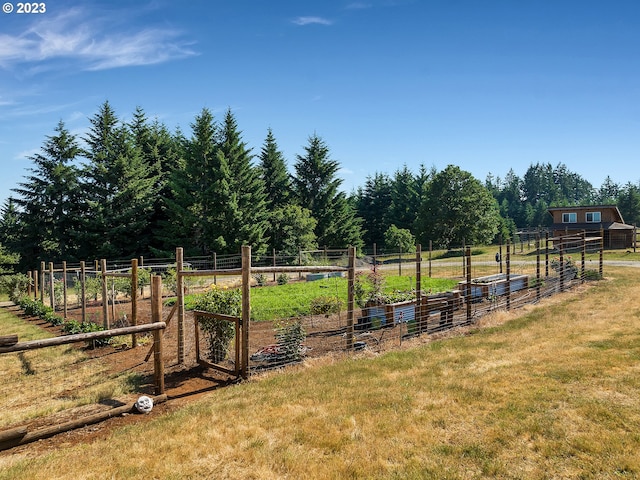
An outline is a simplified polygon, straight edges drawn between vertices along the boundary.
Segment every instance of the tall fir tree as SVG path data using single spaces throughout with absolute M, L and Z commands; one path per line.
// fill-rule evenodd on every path
M 73 259 L 77 253 L 78 240 L 75 235 L 80 229 L 80 222 L 78 172 L 73 163 L 81 152 L 76 139 L 60 120 L 53 136 L 48 136 L 40 151 L 29 159 L 35 164 L 30 173 L 14 192 L 18 194 L 15 201 L 19 208 L 19 221 L 21 226 L 18 251 L 25 262 L 29 262 L 29 266 L 34 267 L 41 261 L 55 261 Z
M 225 244 L 220 246 L 228 253 L 238 253 L 243 245 L 250 245 L 256 254 L 265 253 L 268 239 L 266 235 L 268 215 L 264 184 L 260 176 L 260 170 L 251 163 L 252 158 L 251 151 L 243 140 L 232 111 L 227 109 L 220 131 L 220 141 L 216 156 L 220 170 L 220 176 L 213 189 L 209 191 L 209 198 L 219 205 L 223 213 L 221 225 L 213 225 L 212 236 L 218 235 L 217 241 L 221 236 Z M 226 198 L 218 194 L 218 188 L 227 194 Z
M 18 252 L 21 246 L 21 227 L 18 208 L 15 199 L 12 197 L 8 197 L 5 201 L 0 211 L 0 243 L 10 251 Z
M 149 122 L 142 108 L 138 107 L 134 113 L 133 120 L 129 125 L 133 138 L 134 143 L 141 153 L 142 159 L 146 165 L 148 178 L 153 181 L 153 207 L 147 227 L 140 234 L 141 240 L 154 255 L 163 256 L 167 253 L 163 251 L 164 244 L 161 233 L 168 221 L 168 216 L 165 199 L 171 195 L 171 191 L 169 179 L 173 171 L 181 166 L 180 147 L 180 142 L 170 134 L 166 126 L 156 120 Z
M 336 176 L 339 168 L 338 162 L 330 159 L 328 146 L 318 135 L 314 134 L 308 140 L 304 155 L 297 155 L 293 180 L 293 186 L 297 201 L 299 205 L 311 211 L 313 217 L 317 220 L 316 233 L 318 245 L 342 248 L 350 245 L 358 247 L 362 246 L 362 220 L 356 216 L 355 208 L 348 201 L 344 192 L 339 190 L 342 181 Z
M 261 177 L 264 183 L 264 189 L 268 208 L 272 210 L 286 206 L 290 203 L 291 191 L 291 180 L 283 154 L 278 148 L 277 143 L 271 128 L 269 128 L 259 158 L 260 161 Z
M 85 138 L 88 147 L 84 155 L 88 161 L 84 170 L 84 185 L 87 193 L 86 204 L 89 214 L 86 221 L 86 256 L 95 255 L 103 258 L 134 257 L 148 252 L 148 247 L 142 234 L 148 226 L 155 196 L 154 188 L 156 180 L 151 169 L 143 159 L 140 149 L 136 146 L 129 128 L 119 122 L 110 104 L 106 101 L 90 120 L 91 126 Z
M 393 219 L 393 222 L 398 228 L 405 229 L 415 232 L 414 226 L 419 208 L 420 204 L 422 186 L 417 178 L 405 164 L 401 169 L 396 170 L 391 180 L 390 203 L 388 213 L 389 217 Z
M 370 248 L 375 242 L 378 248 L 382 248 L 384 243 L 385 233 L 393 222 L 390 213 L 390 207 L 392 204 L 392 187 L 391 180 L 388 175 L 381 173 L 376 173 L 372 176 L 368 176 L 365 181 L 365 185 L 359 188 L 356 195 L 356 206 L 359 217 L 363 219 L 364 232 L 363 237 L 366 246 Z
M 216 200 L 213 184 L 219 183 L 220 169 L 217 160 L 218 128 L 209 109 L 203 108 L 191 125 L 191 137 L 178 136 L 177 143 L 181 144 L 180 153 L 181 159 L 169 176 L 170 192 L 163 198 L 167 211 L 167 219 L 162 230 L 162 238 L 165 251 L 170 254 L 177 247 L 183 247 L 187 255 L 208 254 L 216 248 L 205 232 L 208 224 L 219 223 L 219 206 L 212 206 L 210 196 Z M 219 191 L 220 196 L 226 196 L 226 192 Z

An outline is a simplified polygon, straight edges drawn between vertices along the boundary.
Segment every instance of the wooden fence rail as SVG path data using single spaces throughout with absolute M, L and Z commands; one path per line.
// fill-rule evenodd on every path
M 16 343 L 12 345 L 0 347 L 0 354 L 24 351 L 63 345 L 104 338 L 152 331 L 154 335 L 154 379 L 156 395 L 164 394 L 164 367 L 162 357 L 162 339 L 160 331 L 166 328 L 166 322 L 154 322 L 154 323 L 95 332 L 83 333 L 29 341 Z

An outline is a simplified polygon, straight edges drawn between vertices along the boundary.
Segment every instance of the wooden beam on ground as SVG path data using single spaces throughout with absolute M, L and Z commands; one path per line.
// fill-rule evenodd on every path
M 0 450 L 4 450 L 54 436 L 54 435 L 93 424 L 127 413 L 135 412 L 135 402 L 119 407 L 118 407 L 64 423 L 39 429 L 29 433 L 27 427 L 19 427 L 9 430 L 0 433 Z M 154 405 L 162 403 L 167 401 L 167 395 L 162 395 L 151 397 Z
M 14 345 L 19 342 L 18 341 L 18 336 L 17 334 L 14 334 L 10 335 L 0 336 L 0 346 L 10 346 Z

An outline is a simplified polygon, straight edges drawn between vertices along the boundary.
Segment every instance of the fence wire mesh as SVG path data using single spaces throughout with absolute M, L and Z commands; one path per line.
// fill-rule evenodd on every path
M 577 238 L 573 236 L 531 242 L 526 245 L 510 245 L 473 249 L 457 248 L 409 253 L 378 251 L 355 258 L 352 310 L 349 306 L 348 254 L 347 250 L 302 251 L 295 255 L 263 254 L 251 257 L 250 296 L 250 318 L 248 326 L 248 371 L 256 372 L 317 357 L 367 350 L 378 352 L 394 349 L 411 339 L 430 335 L 473 323 L 484 315 L 500 309 L 513 309 L 535 302 L 602 275 L 602 241 L 597 237 Z M 2 371 L 23 372 L 10 381 L 0 387 L 1 403 L 24 404 L 24 412 L 10 421 L 3 417 L 0 427 L 63 409 L 70 405 L 109 404 L 112 400 L 150 391 L 153 366 L 150 358 L 151 334 L 137 334 L 138 348 L 132 348 L 133 336 L 116 338 L 106 350 L 69 347 L 64 360 L 48 360 L 47 350 L 0 356 Z M 180 362 L 179 331 L 176 310 L 177 276 L 175 259 L 146 259 L 138 270 L 137 324 L 151 323 L 150 275 L 162 274 L 164 302 L 162 321 L 166 321 L 164 359 L 168 367 L 190 368 L 195 365 L 217 365 L 227 372 L 239 372 L 239 336 L 243 334 L 239 311 L 227 332 L 227 342 L 216 344 L 202 322 L 195 320 L 193 300 L 208 292 L 242 290 L 241 255 L 188 257 L 183 262 L 186 314 L 183 322 L 184 359 Z M 105 290 L 111 328 L 129 326 L 133 317 L 131 261 L 108 262 L 106 271 L 87 263 L 83 281 L 79 265 L 67 264 L 37 273 L 39 289 L 30 295 L 48 305 L 52 296 L 56 314 L 61 316 L 66 294 L 67 320 L 87 321 L 104 325 L 102 296 Z M 21 382 L 46 384 L 39 399 L 22 400 L 17 393 Z M 83 289 L 86 302 L 83 310 L 81 303 Z

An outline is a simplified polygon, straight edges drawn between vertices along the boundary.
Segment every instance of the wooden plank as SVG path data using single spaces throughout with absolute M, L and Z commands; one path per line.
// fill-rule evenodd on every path
M 16 334 L 11 334 L 13 335 L 0 336 L 0 346 L 9 346 L 14 345 L 19 342 L 18 341 L 18 335 Z

